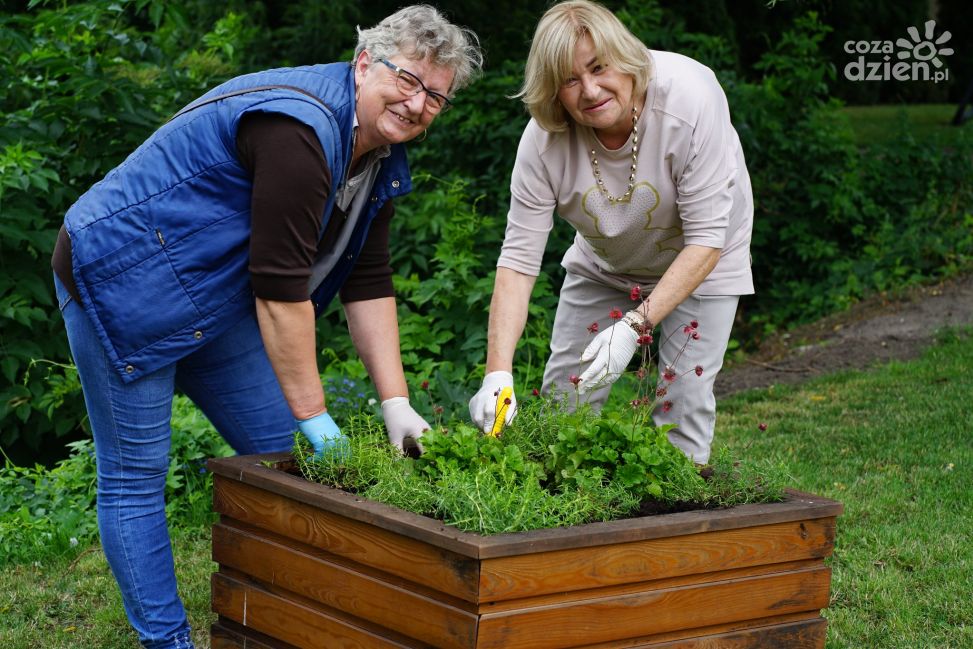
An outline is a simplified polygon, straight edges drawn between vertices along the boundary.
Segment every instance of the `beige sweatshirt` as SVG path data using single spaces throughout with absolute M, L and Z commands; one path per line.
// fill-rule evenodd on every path
M 511 180 L 511 202 L 504 241 L 498 266 L 537 276 L 555 212 L 577 229 L 575 240 L 564 256 L 561 265 L 572 272 L 626 291 L 636 282 L 650 291 L 684 246 L 692 244 L 722 249 L 719 263 L 694 293 L 698 295 L 741 295 L 753 293 L 749 248 L 753 215 L 752 191 L 739 139 L 732 125 L 725 96 L 712 70 L 686 56 L 653 50 L 649 54 L 653 70 L 640 117 L 636 186 L 629 200 L 612 205 L 596 186 L 589 154 L 594 147 L 606 188 L 614 197 L 622 196 L 627 188 L 632 156 L 632 138 L 616 151 L 604 148 L 589 128 L 573 125 L 564 133 L 548 133 L 531 120 L 522 135 Z

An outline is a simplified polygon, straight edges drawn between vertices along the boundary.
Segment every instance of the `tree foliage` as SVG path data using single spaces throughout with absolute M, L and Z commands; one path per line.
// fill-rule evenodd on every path
M 69 3 L 55 9 L 35 8 L 27 13 L 0 18 L 0 78 L 6 91 L 0 101 L 5 118 L 0 127 L 0 350 L 0 446 L 19 441 L 35 452 L 44 444 L 76 431 L 84 418 L 80 390 L 53 390 L 50 385 L 78 385 L 57 363 L 31 367 L 32 359 L 68 360 L 67 344 L 52 291 L 50 258 L 65 210 L 80 194 L 128 155 L 166 116 L 216 82 L 238 71 L 238 55 L 246 44 L 246 20 L 231 12 L 215 20 L 208 31 L 195 30 L 191 13 L 175 3 L 141 1 Z

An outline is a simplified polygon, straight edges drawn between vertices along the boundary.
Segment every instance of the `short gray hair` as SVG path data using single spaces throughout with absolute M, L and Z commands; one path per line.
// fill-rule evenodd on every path
M 372 28 L 366 29 L 357 28 L 358 42 L 355 53 L 355 61 L 363 50 L 368 50 L 373 59 L 388 58 L 400 54 L 416 60 L 424 60 L 430 57 L 433 64 L 454 70 L 454 77 L 449 91 L 451 95 L 469 84 L 482 67 L 483 57 L 476 34 L 471 30 L 453 25 L 436 9 L 430 5 L 420 4 L 405 7 L 384 19 Z

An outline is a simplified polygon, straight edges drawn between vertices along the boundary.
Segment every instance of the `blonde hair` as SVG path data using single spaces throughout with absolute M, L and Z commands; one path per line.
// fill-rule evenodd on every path
M 613 13 L 600 4 L 587 0 L 567 0 L 552 7 L 543 15 L 537 26 L 525 67 L 525 79 L 520 91 L 513 97 L 522 99 L 531 115 L 545 131 L 560 132 L 567 130 L 570 124 L 570 118 L 557 96 L 564 81 L 571 76 L 576 45 L 584 37 L 590 37 L 597 55 L 623 73 L 633 77 L 635 97 L 643 95 L 648 87 L 651 71 L 646 46 L 633 35 Z
M 374 27 L 367 29 L 357 28 L 358 42 L 352 64 L 363 50 L 367 49 L 374 60 L 381 58 L 387 59 L 398 54 L 418 60 L 431 59 L 434 64 L 451 69 L 455 74 L 448 94 L 453 94 L 471 83 L 482 67 L 483 57 L 476 34 L 471 30 L 453 25 L 440 12 L 430 5 L 420 4 L 405 7 L 382 20 Z

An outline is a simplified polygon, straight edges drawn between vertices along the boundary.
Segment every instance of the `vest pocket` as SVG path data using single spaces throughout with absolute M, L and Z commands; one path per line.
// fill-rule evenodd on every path
M 170 263 L 161 238 L 155 230 L 151 230 L 114 251 L 78 268 L 79 275 L 91 299 L 98 318 L 109 337 L 119 357 L 123 358 L 184 328 L 191 327 L 200 314 L 182 286 Z

